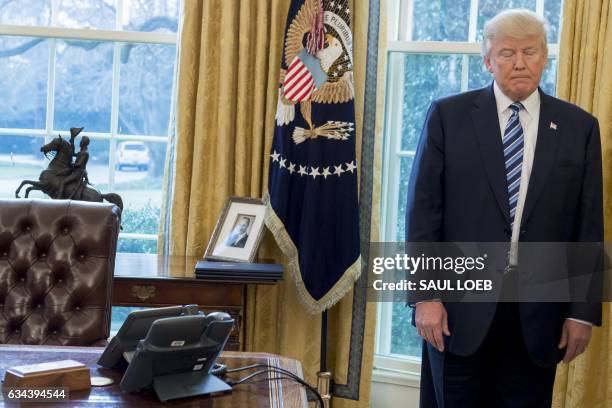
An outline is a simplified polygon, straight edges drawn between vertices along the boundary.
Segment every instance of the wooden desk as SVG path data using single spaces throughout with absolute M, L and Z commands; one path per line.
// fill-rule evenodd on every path
M 175 256 L 163 257 L 152 254 L 134 254 L 118 253 L 116 257 L 113 291 L 113 306 L 133 306 L 156 307 L 171 306 L 185 304 L 196 304 L 206 313 L 213 311 L 223 311 L 228 313 L 234 318 L 236 323 L 226 346 L 226 350 L 242 350 L 244 342 L 244 309 L 246 302 L 246 283 L 240 282 L 226 282 L 222 283 L 207 281 L 195 278 L 194 268 L 197 261 L 202 258 Z
M 117 370 L 110 370 L 98 366 L 97 361 L 104 348 L 0 345 L 0 378 L 4 379 L 5 369 L 12 366 L 70 359 L 84 363 L 89 367 L 92 376 L 100 376 L 112 378 L 115 384 L 105 387 L 93 387 L 88 391 L 70 392 L 70 400 L 65 402 L 44 403 L 44 407 L 57 406 L 65 406 L 76 407 L 94 405 L 101 407 L 112 406 L 145 407 L 167 406 L 223 408 L 227 407 L 238 408 L 244 407 L 253 408 L 261 407 L 280 408 L 308 408 L 305 390 L 293 381 L 283 380 L 271 380 L 240 385 L 230 393 L 213 397 L 195 397 L 172 401 L 162 404 L 152 390 L 132 394 L 122 393 L 118 385 L 124 373 Z M 286 369 L 302 377 L 301 365 L 298 361 L 265 353 L 247 353 L 225 352 L 220 360 L 231 368 L 255 364 L 268 364 Z M 230 378 L 241 378 L 254 370 L 249 370 L 238 373 L 232 373 Z M 0 394 L 0 406 L 7 402 L 6 394 Z

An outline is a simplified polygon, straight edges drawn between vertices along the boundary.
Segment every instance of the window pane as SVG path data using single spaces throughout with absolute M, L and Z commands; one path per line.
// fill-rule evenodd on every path
M 133 141 L 124 141 L 117 143 L 115 163 L 115 182 L 113 191 L 121 196 L 124 204 L 124 208 L 122 216 L 122 232 L 158 235 L 162 194 L 163 166 L 167 146 L 165 142 L 160 143 Z M 121 237 L 118 243 L 118 252 L 145 253 L 157 253 L 157 240 L 143 239 L 136 239 Z M 103 183 L 96 187 L 104 192 L 108 192 L 108 183 Z
M 124 29 L 132 31 L 140 31 L 173 32 L 177 32 L 179 9 L 179 0 L 123 0 L 123 20 L 122 22 Z
M 2 103 L 0 103 L 0 127 L 15 128 L 45 129 L 46 101 L 48 71 L 49 41 L 35 38 L 1 36 L 0 41 L 0 95 L 2 95 Z
M 540 85 L 543 90 L 550 95 L 556 95 L 556 80 L 557 62 L 557 58 L 549 58 L 546 66 L 542 76 Z
M 57 43 L 55 98 L 55 115 L 54 130 L 67 130 L 71 127 L 84 127 L 87 132 L 110 132 L 110 120 L 112 81 L 113 44 L 88 41 L 62 41 Z
M 478 0 L 478 11 L 477 28 L 476 41 L 479 42 L 482 40 L 482 32 L 485 23 L 500 12 L 506 9 L 517 8 L 523 8 L 535 11 L 536 0 Z
M 560 39 L 560 30 L 562 11 L 562 0 L 544 0 L 544 19 L 549 23 L 548 42 L 551 43 L 558 43 Z
M 109 163 L 109 140 L 91 139 L 88 147 L 89 157 L 87 165 L 87 169 L 89 181 L 92 185 L 91 187 L 98 189 L 103 194 L 111 192 L 108 189 L 109 171 L 108 167 Z M 79 136 L 75 142 L 75 149 L 78 153 L 81 138 Z
M 160 214 L 162 190 L 162 177 L 150 179 L 144 171 L 144 176 L 142 179 L 129 182 L 116 183 L 115 192 L 121 195 L 124 203 L 123 232 L 132 233 L 157 234 L 159 229 Z
M 24 25 L 33 26 L 46 26 L 50 24 L 51 20 L 51 0 L 16 0 L 12 1 L 4 1 L 0 2 L 0 24 Z
M 459 0 L 448 2 L 444 2 L 425 0 L 414 0 L 413 11 L 413 26 L 412 39 L 416 41 L 468 41 L 470 0 Z
M 59 0 L 57 11 L 57 25 L 62 27 L 75 28 L 115 29 L 116 25 L 116 9 L 114 0 Z
M 22 180 L 29 180 L 38 181 L 39 175 L 46 167 L 48 162 L 40 151 L 40 147 L 45 144 L 45 139 L 41 137 L 7 136 L 3 134 L 0 138 L 0 197 L 5 198 L 15 198 L 15 192 L 19 186 Z M 43 193 L 38 191 L 34 191 L 28 196 L 33 197 L 46 197 Z M 21 191 L 20 196 L 23 197 L 28 186 L 25 186 Z
M 415 328 L 411 323 L 412 313 L 413 310 L 409 307 L 405 306 L 405 302 L 395 301 L 393 304 L 391 333 L 391 353 L 417 357 L 421 357 L 421 350 L 422 340 Z
M 490 72 L 487 70 L 482 57 L 478 56 L 470 55 L 469 58 L 469 66 L 468 85 L 468 89 L 477 89 L 491 84 L 493 78 Z
M 117 252 L 130 253 L 138 253 L 157 254 L 157 240 L 141 239 L 133 239 L 124 237 L 120 237 L 118 241 L 118 245 Z M 125 220 L 122 220 L 122 226 L 125 225 Z M 122 218 L 126 218 L 125 216 Z
M 402 112 L 403 117 L 401 146 L 402 150 L 415 150 L 424 120 L 429 106 L 434 99 L 459 92 L 461 88 L 461 73 L 462 55 L 455 55 L 406 54 L 403 59 L 404 63 L 404 94 Z M 390 63 L 397 63 L 396 57 Z
M 137 45 L 122 45 L 121 60 L 119 115 L 119 133 L 125 134 L 160 135 L 167 135 L 171 101 L 175 54 L 175 46 L 139 44 Z
M 115 336 L 126 319 L 129 314 L 133 311 L 142 310 L 147 309 L 147 307 L 129 307 L 113 306 L 111 312 L 111 322 L 110 335 Z
M 397 226 L 396 239 L 397 242 L 403 242 L 405 239 L 405 216 L 406 210 L 407 190 L 413 161 L 413 157 L 400 157 L 400 168 L 399 181 L 400 185 L 398 197 L 398 208 L 396 226 Z

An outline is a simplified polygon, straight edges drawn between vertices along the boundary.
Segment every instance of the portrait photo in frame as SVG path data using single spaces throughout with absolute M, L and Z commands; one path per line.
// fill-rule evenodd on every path
M 264 221 L 266 206 L 262 199 L 231 196 L 228 200 L 220 215 L 204 255 L 204 259 L 211 260 L 241 262 L 253 262 L 263 235 L 265 227 Z

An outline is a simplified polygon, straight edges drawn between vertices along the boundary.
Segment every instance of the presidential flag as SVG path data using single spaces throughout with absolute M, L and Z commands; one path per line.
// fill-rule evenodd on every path
M 270 157 L 266 223 L 288 260 L 288 269 L 297 286 L 299 297 L 310 312 L 317 313 L 329 308 L 351 289 L 361 270 L 357 189 L 357 165 L 355 149 L 355 126 L 351 15 L 348 0 L 292 0 L 288 15 L 280 74 L 275 130 Z

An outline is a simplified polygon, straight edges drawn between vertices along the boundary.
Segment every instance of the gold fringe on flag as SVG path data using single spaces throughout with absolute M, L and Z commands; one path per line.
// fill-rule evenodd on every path
M 264 199 L 266 203 L 266 207 L 265 223 L 267 227 L 272 233 L 279 247 L 287 259 L 287 268 L 290 275 L 295 283 L 300 301 L 309 313 L 314 314 L 320 313 L 330 308 L 343 298 L 353 287 L 355 281 L 361 276 L 361 255 L 356 259 L 354 263 L 347 268 L 340 279 L 336 283 L 321 299 L 317 300 L 312 297 L 306 288 L 301 276 L 299 262 L 299 256 L 297 248 L 286 230 L 284 225 L 271 206 L 268 195 Z

